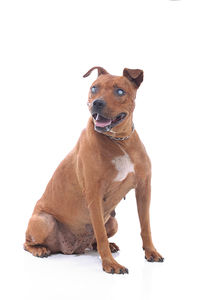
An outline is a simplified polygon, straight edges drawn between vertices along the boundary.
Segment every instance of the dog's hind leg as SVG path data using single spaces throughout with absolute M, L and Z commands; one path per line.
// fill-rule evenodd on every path
M 118 229 L 118 224 L 116 218 L 114 217 L 115 215 L 115 211 L 112 217 L 111 215 L 109 219 L 105 225 L 106 230 L 108 238 L 112 237 L 117 231 Z M 109 246 L 112 253 L 116 252 L 120 250 L 118 246 L 114 243 L 113 242 L 109 242 Z
M 110 216 L 109 220 L 106 222 L 105 227 L 107 233 L 107 237 L 109 238 L 111 237 L 117 232 L 118 228 L 118 224 L 116 218 L 114 216 Z M 113 242 L 109 242 L 109 246 L 112 253 L 116 252 L 120 250 L 118 246 L 114 243 Z M 93 250 L 97 250 L 97 244 L 95 239 L 95 242 L 92 244 Z
M 46 257 L 50 255 L 51 254 L 51 250 L 46 243 L 47 239 L 49 239 L 49 237 L 55 233 L 56 227 L 56 221 L 52 215 L 45 213 L 41 212 L 43 213 L 33 215 L 30 220 L 28 226 L 26 233 L 26 240 L 24 244 L 24 249 L 28 251 L 34 255 L 34 256 L 41 257 Z
M 114 216 L 110 216 L 110 217 L 106 223 L 105 226 L 108 238 L 112 237 L 117 231 L 118 229 L 118 224 L 116 218 Z

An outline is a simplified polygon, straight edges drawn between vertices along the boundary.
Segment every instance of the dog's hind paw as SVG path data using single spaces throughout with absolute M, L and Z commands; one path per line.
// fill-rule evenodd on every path
M 109 243 L 109 246 L 112 253 L 118 252 L 120 250 L 118 246 L 114 243 Z
M 24 246 L 24 250 L 28 251 L 34 255 L 34 256 L 43 258 L 44 257 L 48 257 L 51 253 L 51 251 L 47 248 L 44 246 L 38 245 L 34 245 L 36 246 L 29 245 L 25 243 Z
M 109 243 L 109 246 L 112 253 L 118 252 L 120 249 L 115 243 Z M 92 246 L 93 250 L 98 251 L 97 248 L 97 243 L 93 243 Z

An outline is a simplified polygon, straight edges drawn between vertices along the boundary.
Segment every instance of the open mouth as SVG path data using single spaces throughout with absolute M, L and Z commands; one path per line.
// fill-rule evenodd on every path
M 95 128 L 100 131 L 108 131 L 112 128 L 117 125 L 126 117 L 126 113 L 121 113 L 117 115 L 114 119 L 110 119 L 106 118 L 100 114 L 96 113 L 92 114 L 92 116 L 95 124 Z

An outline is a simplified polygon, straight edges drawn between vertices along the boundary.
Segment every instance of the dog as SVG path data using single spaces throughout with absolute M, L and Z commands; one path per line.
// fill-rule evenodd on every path
M 91 115 L 86 128 L 82 133 L 75 147 L 60 164 L 51 178 L 41 199 L 37 202 L 27 228 L 24 249 L 39 257 L 46 257 L 53 253 L 74 254 L 82 254 L 87 248 L 97 250 L 101 256 L 103 270 L 109 273 L 123 274 L 128 273 L 128 269 L 119 263 L 113 258 L 112 253 L 119 251 L 119 247 L 114 243 L 109 243 L 108 239 L 117 232 L 118 226 L 115 216 L 115 208 L 131 189 L 135 189 L 136 198 L 141 230 L 141 234 L 146 260 L 150 262 L 163 262 L 163 257 L 158 253 L 153 244 L 151 235 L 149 211 L 151 192 L 151 162 L 133 124 L 133 113 L 135 106 L 136 93 L 143 80 L 143 71 L 139 69 L 123 69 L 123 76 L 116 76 L 109 74 L 103 67 L 92 67 L 83 77 L 89 76 L 92 71 L 97 69 L 99 75 L 90 88 L 87 104 Z

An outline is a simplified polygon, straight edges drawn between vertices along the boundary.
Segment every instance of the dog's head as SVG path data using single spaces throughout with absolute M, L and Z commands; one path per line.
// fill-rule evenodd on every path
M 110 74 L 104 69 L 101 67 L 93 67 L 82 77 L 87 77 L 94 69 L 98 69 L 98 78 L 93 83 L 89 91 L 88 106 L 93 119 L 95 130 L 99 132 L 116 132 L 114 133 L 122 132 L 124 127 L 125 129 L 128 124 L 132 123 L 132 114 L 135 107 L 135 99 L 137 90 L 143 80 L 143 71 L 138 69 L 129 69 L 125 68 L 123 71 L 123 76 L 114 76 Z

